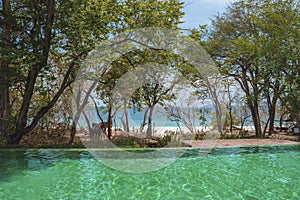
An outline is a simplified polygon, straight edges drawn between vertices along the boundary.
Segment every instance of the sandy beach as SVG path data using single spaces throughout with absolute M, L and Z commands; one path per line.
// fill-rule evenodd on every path
M 184 134 L 191 133 L 191 131 L 185 126 L 178 127 L 170 126 L 167 126 L 163 127 L 154 127 L 153 130 L 154 128 L 153 136 L 162 136 L 166 134 L 168 132 L 174 132 L 178 134 Z M 197 126 L 195 127 L 194 128 L 194 132 L 207 132 L 212 130 L 214 128 L 211 126 Z M 244 126 L 243 129 L 246 130 L 250 131 L 254 131 L 256 129 L 252 126 Z M 130 130 L 131 133 L 138 133 L 139 129 L 139 127 L 131 127 Z M 241 127 L 237 127 L 235 128 L 239 128 Z

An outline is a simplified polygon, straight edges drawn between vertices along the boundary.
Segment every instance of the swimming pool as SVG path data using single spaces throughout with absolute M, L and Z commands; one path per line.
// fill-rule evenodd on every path
M 116 170 L 108 167 L 97 160 L 87 151 L 83 149 L 68 150 L 56 149 L 0 150 L 0 199 L 300 199 L 300 145 L 286 146 L 250 147 L 226 148 L 215 148 L 206 157 L 199 157 L 199 149 L 188 149 L 183 155 L 168 166 L 159 170 L 147 173 L 129 173 Z

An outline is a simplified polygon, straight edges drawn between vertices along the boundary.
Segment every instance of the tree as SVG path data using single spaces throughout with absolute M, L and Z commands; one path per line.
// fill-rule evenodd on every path
M 107 37 L 109 32 L 107 27 L 115 18 L 111 11 L 108 7 L 113 7 L 114 2 L 107 0 L 100 3 L 97 1 L 84 2 L 80 1 L 60 1 L 50 0 L 41 2 L 39 1 L 15 1 L 3 0 L 2 5 L 1 31 L 4 36 L 1 40 L 1 72 L 6 75 L 1 77 L 0 103 L 1 105 L 1 120 L 0 125 L 1 134 L 4 134 L 10 144 L 18 144 L 23 136 L 31 131 L 35 128 L 42 117 L 53 107 L 67 87 L 73 82 L 74 74 L 79 63 L 87 54 L 97 41 L 102 40 Z M 7 113 L 10 107 L 9 103 L 16 102 L 9 96 L 8 89 L 15 87 L 20 84 L 22 88 L 22 96 L 18 97 L 17 114 L 11 117 L 12 121 L 7 121 L 7 119 L 12 113 Z M 34 107 L 34 99 L 38 92 L 46 88 L 51 88 L 48 92 L 53 97 L 37 108 Z M 44 76 L 49 77 L 51 70 L 57 67 L 57 61 L 59 59 L 64 67 L 60 77 L 56 77 L 44 82 L 44 85 L 38 85 L 38 79 L 42 80 Z M 57 79 L 61 80 L 60 85 L 56 85 Z M 59 86 L 52 89 L 51 85 Z M 11 72 L 15 70 L 15 74 Z
M 151 136 L 153 131 L 152 129 L 153 117 L 155 108 L 158 104 L 163 105 L 165 101 L 171 100 L 174 96 L 174 87 L 181 81 L 178 77 L 179 72 L 176 71 L 177 62 L 175 61 L 177 56 L 171 54 L 171 53 L 160 50 L 155 50 L 145 49 L 131 52 L 123 56 L 114 63 L 113 61 L 109 80 L 112 87 L 108 89 L 109 94 L 108 97 L 114 96 L 113 104 L 116 109 L 127 104 L 126 108 L 131 106 L 138 111 L 144 110 L 144 121 L 141 123 L 140 132 L 143 132 L 145 126 L 147 125 L 147 135 Z M 125 70 L 117 76 L 116 70 L 117 68 L 120 73 L 121 69 Z M 120 95 L 119 99 L 115 98 L 119 93 Z M 117 79 L 113 79 L 113 77 L 118 77 Z M 105 90 L 99 90 L 103 93 Z
M 100 41 L 129 28 L 133 28 L 143 25 L 152 26 L 156 25 L 175 27 L 183 13 L 180 11 L 182 3 L 178 1 L 160 1 L 156 0 L 142 1 L 120 1 L 108 0 L 100 1 L 96 0 L 82 1 L 77 0 L 67 1 L 54 0 L 40 1 L 16 1 L 2 0 L 1 19 L 1 48 L 0 113 L 0 134 L 5 136 L 10 144 L 18 144 L 22 137 L 33 130 L 41 119 L 56 103 L 66 88 L 72 84 L 79 64 L 94 47 Z M 60 77 L 45 81 L 43 85 L 38 84 L 39 80 L 50 76 L 52 70 L 57 67 L 59 61 L 64 67 Z M 36 97 L 41 90 L 48 92 L 47 96 L 53 97 L 42 103 L 37 108 L 35 103 Z M 22 87 L 16 102 L 10 95 L 16 91 L 8 92 L 20 86 Z M 16 104 L 17 115 L 10 111 L 12 102 Z M 71 143 L 75 133 L 71 133 Z M 58 87 L 52 88 L 52 84 Z M 61 81 L 59 86 L 57 80 Z M 158 13 L 153 13 L 154 9 Z
M 223 82 L 225 80 L 223 75 L 219 71 L 219 70 L 216 66 L 208 68 L 204 75 L 200 73 L 196 70 L 191 70 L 191 76 L 189 76 L 192 85 L 197 89 L 196 93 L 197 93 L 199 97 L 202 95 L 202 98 L 206 98 L 209 97 L 214 108 L 215 112 L 215 116 L 216 120 L 215 120 L 218 131 L 222 136 L 223 132 L 223 125 L 225 117 L 224 109 L 222 109 L 222 105 L 221 99 L 223 99 L 225 94 L 225 88 Z M 189 36 L 196 41 L 207 50 L 209 44 L 204 38 L 208 36 L 208 31 L 206 26 L 199 26 L 199 29 L 192 29 Z
M 251 110 L 252 118 L 255 128 L 257 137 L 262 137 L 259 109 L 260 87 L 259 83 L 261 79 L 259 72 L 259 67 L 256 62 L 256 45 L 253 40 L 256 33 L 252 27 L 254 27 L 253 21 L 249 18 L 255 11 L 255 5 L 247 4 L 243 1 L 232 3 L 232 6 L 224 16 L 218 16 L 213 23 L 214 30 L 212 30 L 211 37 L 209 41 L 212 55 L 222 68 L 223 72 L 227 75 L 231 76 L 238 82 L 245 93 L 247 104 Z
M 231 76 L 239 83 L 246 96 L 246 101 L 251 111 L 252 118 L 255 128 L 257 137 L 264 137 L 261 127 L 261 119 L 259 109 L 260 103 L 263 96 L 267 98 L 270 124 L 269 132 L 273 132 L 274 126 L 275 112 L 278 98 L 285 88 L 284 84 L 285 76 L 281 69 L 285 66 L 290 70 L 291 57 L 295 57 L 295 51 L 291 55 L 285 45 L 295 41 L 296 37 L 290 37 L 296 33 L 299 26 L 297 18 L 297 5 L 296 1 L 276 1 L 266 0 L 262 1 L 250 0 L 242 0 L 232 3 L 227 12 L 221 16 L 217 16 L 213 22 L 213 29 L 211 29 L 208 47 L 211 54 L 218 63 L 224 74 Z M 287 20 L 286 16 L 291 16 L 292 20 Z
M 294 42 L 297 42 L 297 37 L 295 34 L 299 28 L 299 6 L 299 2 L 291 0 L 292 1 L 266 1 L 260 5 L 262 11 L 257 13 L 256 18 L 254 19 L 257 26 L 261 33 L 257 39 L 259 45 L 260 43 L 258 54 L 259 58 L 259 63 L 262 67 L 262 71 L 261 75 L 265 77 L 262 82 L 263 86 L 263 96 L 266 98 L 269 115 L 269 135 L 274 131 L 274 123 L 276 112 L 276 106 L 280 96 L 291 92 L 286 90 L 286 86 L 285 81 L 288 75 L 283 71 L 293 68 L 289 63 L 295 58 L 296 49 L 297 49 Z
M 169 101 L 175 97 L 174 91 L 174 87 L 179 84 L 178 79 L 171 74 L 165 72 L 172 72 L 171 67 L 151 66 L 151 68 L 146 69 L 145 76 L 144 75 L 145 84 L 136 91 L 135 95 L 142 103 L 146 105 L 145 115 L 144 119 L 144 123 L 142 125 L 142 130 L 145 125 L 145 117 L 148 116 L 147 125 L 147 130 L 146 132 L 148 137 L 151 137 L 153 133 L 152 126 L 153 128 L 153 116 L 155 108 L 159 103 L 162 107 L 165 101 Z
M 43 6 L 34 4 L 34 2 L 20 2 L 20 4 L 12 3 L 9 1 L 3 1 L 3 15 L 6 16 L 3 23 L 5 28 L 9 27 L 11 30 L 8 37 L 3 41 L 6 45 L 3 51 L 7 51 L 6 56 L 22 50 L 25 52 L 18 56 L 24 56 L 26 61 L 33 60 L 28 67 L 28 71 L 26 79 L 26 86 L 21 106 L 17 118 L 13 134 L 9 135 L 6 132 L 6 137 L 8 138 L 8 142 L 14 144 L 18 143 L 23 135 L 33 130 L 39 120 L 51 107 L 57 100 L 58 97 L 67 86 L 69 80 L 67 80 L 61 85 L 61 89 L 53 99 L 46 106 L 39 110 L 36 116 L 31 121 L 30 125 L 27 127 L 28 119 L 28 113 L 30 108 L 30 104 L 34 91 L 37 78 L 40 72 L 47 66 L 50 49 L 50 45 L 52 34 L 52 29 L 54 22 L 54 14 L 55 2 L 50 0 L 50 1 L 45 2 Z M 33 14 L 32 18 L 24 17 L 30 15 L 22 6 L 27 7 Z M 9 59 L 7 59 L 5 64 L 8 69 L 11 64 Z M 18 36 L 11 39 L 10 35 L 18 34 Z M 10 46 L 13 50 L 8 50 Z M 23 18 L 19 17 L 23 14 Z M 27 47 L 27 50 L 22 49 Z
M 113 28 L 112 35 L 116 35 L 124 31 L 137 28 L 154 27 L 159 27 L 173 29 L 178 29 L 177 25 L 178 25 L 183 14 L 181 10 L 183 3 L 177 0 L 167 1 L 149 0 L 151 1 L 120 1 L 118 4 L 117 15 L 121 22 L 113 24 Z M 103 101 L 106 106 L 108 115 L 107 122 L 111 125 L 113 118 L 112 114 L 117 110 L 120 109 L 121 105 L 115 105 L 115 100 L 113 97 L 113 91 L 120 78 L 128 71 L 137 67 L 136 65 L 150 61 L 144 58 L 145 53 L 142 51 L 133 51 L 124 55 L 120 52 L 120 56 L 112 62 L 107 71 L 104 75 L 98 77 L 99 81 L 96 89 L 99 99 Z M 129 102 L 123 102 L 122 106 L 126 108 L 131 106 Z M 109 125 L 108 130 L 108 138 L 110 139 L 112 130 Z M 128 120 L 126 120 L 126 125 L 128 131 Z M 125 108 L 125 118 L 127 116 L 127 112 Z M 145 57 L 149 58 L 149 55 Z M 134 60 L 138 58 L 140 60 Z
M 194 134 L 199 131 L 198 127 L 196 126 L 201 126 L 202 132 L 207 125 L 207 120 L 205 115 L 208 114 L 208 110 L 203 109 L 205 108 L 204 105 L 201 109 L 201 104 L 199 101 L 199 96 L 197 96 L 193 94 L 187 94 L 186 90 L 194 91 L 193 90 L 192 88 L 186 88 L 185 86 L 184 91 L 179 98 L 173 101 L 172 101 L 170 105 L 165 106 L 165 110 L 167 114 L 169 119 L 176 122 L 178 127 L 181 132 L 181 128 L 180 123 L 184 125 L 188 129 L 190 133 Z
M 223 104 L 225 105 L 228 112 L 226 115 L 225 119 L 226 119 L 224 123 L 224 127 L 229 127 L 230 133 L 233 133 L 233 127 L 236 123 L 237 106 L 236 101 L 240 101 L 240 96 L 238 96 L 236 81 L 232 80 L 230 77 L 226 79 L 225 78 L 223 82 L 226 94 L 224 99 L 223 100 Z
M 282 85 L 281 90 L 280 98 L 282 103 L 288 110 L 292 118 L 292 119 L 296 121 L 296 127 L 300 128 L 300 100 L 299 96 L 300 82 L 299 78 L 300 72 L 300 63 L 299 59 L 300 55 L 300 46 L 299 48 L 300 40 L 300 18 L 299 14 L 300 6 L 300 2 L 291 0 L 289 1 L 278 2 L 278 11 L 273 14 L 273 19 L 276 19 L 276 23 L 274 25 L 275 32 L 271 35 L 274 42 L 271 43 L 275 45 L 271 47 L 277 49 L 277 51 L 271 53 L 270 58 L 273 60 L 274 64 L 273 70 L 278 74 L 281 73 L 283 78 L 280 83 Z

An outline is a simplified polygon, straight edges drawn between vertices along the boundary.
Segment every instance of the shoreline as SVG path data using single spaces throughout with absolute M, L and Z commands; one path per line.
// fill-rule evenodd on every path
M 188 134 L 192 132 L 185 126 L 180 127 L 174 126 L 164 126 L 162 127 L 153 127 L 153 136 L 162 136 L 166 135 L 166 132 L 175 132 L 175 134 Z M 212 131 L 213 127 L 211 126 L 197 126 L 193 127 L 195 133 L 200 132 L 207 132 Z M 129 129 L 130 133 L 134 135 L 134 134 L 139 132 L 139 127 L 130 127 Z M 250 131 L 255 131 L 255 130 L 254 126 L 245 126 L 244 125 L 243 130 Z M 124 131 L 122 127 L 113 127 L 113 130 L 118 129 Z M 240 126 L 235 126 L 236 129 L 240 129 Z
M 49 148 L 54 148 L 58 149 L 63 148 L 67 149 L 76 148 L 85 148 L 83 142 L 87 142 L 89 134 L 81 132 L 78 132 L 75 136 L 75 140 L 73 144 L 69 144 L 69 133 L 62 134 L 57 137 L 53 137 L 45 132 L 36 133 L 24 138 L 22 143 L 18 145 L 8 145 L 4 144 L 0 145 L 0 148 L 35 148 L 33 149 L 42 148 L 42 149 Z M 182 134 L 183 138 L 180 141 L 193 139 L 188 135 L 190 134 L 192 136 L 198 133 L 192 133 L 185 127 L 177 127 L 167 126 L 165 127 L 154 127 L 154 133 L 149 141 L 148 140 L 149 144 L 142 142 L 137 144 L 142 145 L 154 145 L 154 141 L 156 141 L 155 144 L 159 141 L 161 142 L 165 135 L 170 135 L 176 137 Z M 139 129 L 132 127 L 129 133 L 124 132 L 122 129 L 116 127 L 116 130 L 114 126 L 112 136 L 116 136 L 113 141 L 121 142 L 123 145 L 122 141 L 124 138 L 125 144 L 128 139 L 128 136 L 132 136 L 130 140 L 132 143 L 134 137 L 139 138 L 146 138 L 146 134 L 137 132 L 131 132 L 133 129 L 138 131 Z M 292 144 L 300 144 L 299 142 L 298 136 L 289 136 L 282 132 L 280 132 L 264 139 L 256 138 L 257 141 L 272 139 L 279 142 L 280 144 L 286 141 L 293 141 Z M 238 142 L 246 143 L 246 146 L 251 145 L 251 139 L 255 139 L 255 134 L 251 131 L 246 137 L 242 139 L 236 138 L 232 135 L 224 139 L 216 138 L 216 140 L 226 140 L 227 142 L 231 140 Z M 199 139 L 197 136 L 197 140 L 190 140 L 193 141 L 207 143 L 202 141 L 206 141 L 210 138 L 202 138 L 200 133 Z M 208 129 L 212 127 L 205 127 L 197 126 L 196 130 L 201 130 L 212 132 Z M 244 128 L 250 131 L 253 127 L 249 126 Z M 225 146 L 233 146 L 230 144 L 226 144 Z M 234 134 L 238 133 L 236 128 Z M 154 148 L 163 148 L 164 146 L 159 147 Z M 142 146 L 138 148 L 146 148 Z M 139 139 L 136 141 L 141 142 Z M 119 147 L 122 148 L 122 145 Z M 298 141 L 295 143 L 293 142 Z

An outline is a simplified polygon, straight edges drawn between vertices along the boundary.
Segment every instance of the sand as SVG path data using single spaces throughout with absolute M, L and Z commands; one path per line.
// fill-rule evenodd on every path
M 211 147 L 212 145 L 215 147 L 234 146 L 253 146 L 272 145 L 291 145 L 300 144 L 299 142 L 290 141 L 286 140 L 274 139 L 228 139 L 224 140 L 217 140 L 213 141 L 205 140 L 183 140 L 182 143 L 184 146 L 193 147 Z

